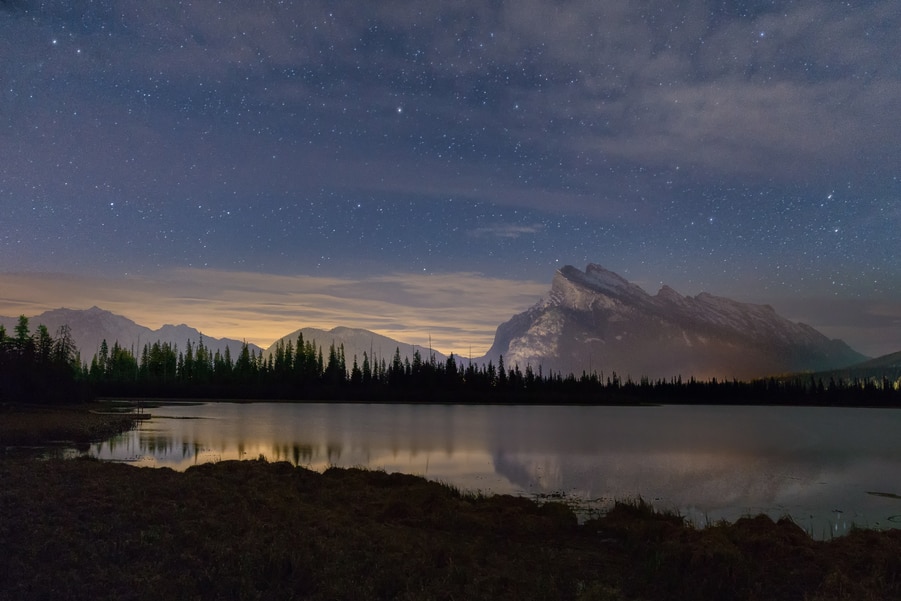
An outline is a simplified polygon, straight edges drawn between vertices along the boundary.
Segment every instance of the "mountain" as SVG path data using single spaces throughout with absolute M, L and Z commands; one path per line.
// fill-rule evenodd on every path
M 45 325 L 51 335 L 55 337 L 59 327 L 65 324 L 69 326 L 74 341 L 81 354 L 82 362 L 89 362 L 105 338 L 110 347 L 117 341 L 122 348 L 133 349 L 138 357 L 145 344 L 152 344 L 158 341 L 177 345 L 178 351 L 185 351 L 189 339 L 196 347 L 202 335 L 199 331 L 186 325 L 165 325 L 154 331 L 120 315 L 95 307 L 85 310 L 76 310 L 64 308 L 56 309 L 29 318 L 29 326 L 32 333 L 36 331 L 39 325 Z M 218 350 L 223 354 L 227 346 L 230 350 L 232 357 L 237 357 L 244 342 L 225 338 L 219 339 L 203 336 L 204 345 L 214 353 Z M 9 336 L 12 332 L 19 318 L 0 317 L 0 323 L 6 327 Z M 256 352 L 262 351 L 257 345 L 248 344 L 249 348 Z
M 428 361 L 430 348 L 401 342 L 368 330 L 343 327 L 337 327 L 327 331 L 320 329 L 307 327 L 295 331 L 277 340 L 265 351 L 266 355 L 272 353 L 280 342 L 285 344 L 290 340 L 295 346 L 301 333 L 305 342 L 315 341 L 317 348 L 323 348 L 323 355 L 327 358 L 330 346 L 334 344 L 336 348 L 344 344 L 346 365 L 349 370 L 352 366 L 355 355 L 359 365 L 362 366 L 364 351 L 373 362 L 373 357 L 380 361 L 384 359 L 387 365 L 391 364 L 396 350 L 399 349 L 401 358 L 408 358 L 412 361 L 415 353 L 418 349 L 423 361 Z M 447 358 L 444 354 L 431 350 L 436 360 L 443 363 Z
M 851 366 L 850 370 L 859 369 L 889 369 L 901 372 L 901 351 L 889 354 L 865 361 L 861 363 Z
M 482 360 L 496 360 L 502 354 L 507 367 L 530 365 L 564 373 L 601 372 L 606 376 L 667 378 L 679 375 L 706 379 L 711 377 L 744 379 L 797 371 L 816 371 L 846 366 L 867 359 L 840 340 L 831 340 L 807 324 L 792 322 L 780 316 L 768 305 L 747 304 L 705 293 L 693 297 L 683 296 L 666 285 L 653 296 L 621 276 L 598 265 L 589 264 L 584 272 L 572 266 L 563 267 L 556 273 L 548 297 L 498 327 L 493 346 Z
M 89 362 L 105 339 L 110 347 L 116 342 L 124 348 L 133 349 L 138 357 L 145 344 L 159 341 L 177 345 L 178 351 L 184 351 L 189 340 L 196 346 L 202 335 L 204 345 L 214 353 L 218 350 L 223 354 L 227 346 L 233 358 L 237 357 L 244 342 L 227 338 L 218 339 L 204 335 L 196 329 L 185 325 L 164 325 L 158 329 L 152 330 L 125 317 L 96 307 L 87 310 L 55 309 L 29 318 L 29 328 L 33 334 L 40 325 L 46 325 L 51 336 L 55 336 L 59 327 L 66 324 L 70 327 L 72 337 L 81 354 L 82 361 Z M 280 341 L 296 343 L 298 335 L 303 332 L 304 341 L 316 341 L 317 347 L 322 347 L 326 357 L 330 344 L 344 344 L 348 370 L 352 365 L 354 354 L 361 365 L 364 351 L 390 365 L 396 349 L 400 349 L 401 357 L 412 359 L 417 349 L 424 360 L 428 360 L 429 348 L 397 341 L 367 330 L 342 327 L 337 327 L 329 331 L 313 328 L 302 328 L 282 337 Z M 6 328 L 8 335 L 12 335 L 19 318 L 0 316 L 0 324 Z M 447 356 L 437 351 L 432 351 L 437 361 L 444 362 Z M 249 350 L 257 353 L 264 352 L 261 347 L 248 343 Z M 265 351 L 266 355 L 275 349 L 277 340 Z
M 846 382 L 857 380 L 865 382 L 882 382 L 883 378 L 901 385 L 901 351 L 899 351 L 845 367 L 821 371 L 811 375 L 815 378 L 827 382 L 831 379 L 836 381 L 840 379 Z

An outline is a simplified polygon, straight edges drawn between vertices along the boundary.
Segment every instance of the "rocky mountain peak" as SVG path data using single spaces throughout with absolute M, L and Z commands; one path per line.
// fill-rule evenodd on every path
M 493 347 L 486 358 L 495 360 L 503 353 L 507 365 L 543 365 L 545 369 L 578 374 L 591 367 L 609 372 L 665 378 L 677 375 L 701 377 L 760 377 L 780 373 L 849 365 L 864 358 L 842 342 L 830 340 L 810 326 L 792 322 L 778 315 L 771 306 L 745 303 L 704 292 L 694 297 L 683 296 L 668 286 L 663 286 L 654 297 L 621 276 L 597 264 L 589 264 L 584 271 L 568 265 L 556 272 L 547 299 L 499 326 Z
M 595 292 L 615 296 L 627 295 L 632 296 L 648 296 L 641 288 L 631 283 L 620 275 L 608 270 L 597 264 L 589 264 L 584 272 L 572 266 L 568 265 L 560 269 L 558 273 L 572 283 L 586 288 Z
M 673 303 L 681 303 L 686 299 L 684 297 L 668 285 L 663 285 L 657 293 L 656 298 L 662 301 Z
M 578 310 L 588 311 L 604 307 L 612 309 L 626 305 L 649 303 L 651 298 L 646 292 L 636 285 L 629 282 L 623 277 L 596 264 L 589 264 L 584 272 L 572 266 L 568 265 L 558 270 L 554 277 L 550 292 L 544 304 L 548 306 L 558 306 Z

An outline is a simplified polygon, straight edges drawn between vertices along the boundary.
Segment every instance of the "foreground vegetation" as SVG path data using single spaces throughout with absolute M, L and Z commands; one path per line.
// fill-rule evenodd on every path
M 37 460 L 3 452 L 11 443 L 38 444 L 53 440 L 89 441 L 103 438 L 127 426 L 128 416 L 72 408 L 8 407 L 0 415 L 0 593 L 0 599 L 171 598 L 216 599 L 478 599 L 690 600 L 694 599 L 841 600 L 901 599 L 901 531 L 856 531 L 831 541 L 815 541 L 788 519 L 775 523 L 765 515 L 696 530 L 676 515 L 658 513 L 642 502 L 619 503 L 604 516 L 579 524 L 570 508 L 558 503 L 541 504 L 519 497 L 473 495 L 413 476 L 351 469 L 329 469 L 323 474 L 282 463 L 260 461 L 228 462 L 191 467 L 184 473 L 90 460 Z
M 0 403 L 29 401 L 63 403 L 105 397 L 327 400 L 382 402 L 505 403 L 514 404 L 632 404 L 649 403 L 901 406 L 901 372 L 895 364 L 867 368 L 860 377 L 840 372 L 764 379 L 748 382 L 673 378 L 653 381 L 595 372 L 580 375 L 536 372 L 529 366 L 504 366 L 503 358 L 480 366 L 451 356 L 442 362 L 415 352 L 411 362 L 396 350 L 390 361 L 364 353 L 361 360 L 346 358 L 343 346 L 322 348 L 300 335 L 296 342 L 279 343 L 270 356 L 252 352 L 245 343 L 238 356 L 211 351 L 200 341 L 180 350 L 166 343 L 146 344 L 139 355 L 114 343 L 111 348 L 104 342 L 89 364 L 81 362 L 67 329 L 62 327 L 54 339 L 43 325 L 32 335 L 27 318 L 21 317 L 12 337 L 0 327 Z
M 901 532 L 856 531 L 834 541 L 815 542 L 793 523 L 758 517 L 696 531 L 678 517 L 658 514 L 642 503 L 619 504 L 605 516 L 580 525 L 568 507 L 506 496 L 478 497 L 413 476 L 334 468 L 321 474 L 282 463 L 251 461 L 201 465 L 183 473 L 86 460 L 0 461 L 0 546 L 0 599 L 120 598 L 267 599 L 733 599 L 901 599 Z
M 135 424 L 136 416 L 129 413 L 115 413 L 111 404 L 99 403 L 81 403 L 60 405 L 33 405 L 7 404 L 0 406 L 0 453 L 10 447 L 59 445 L 87 449 L 88 443 L 106 440 L 117 434 L 131 429 Z

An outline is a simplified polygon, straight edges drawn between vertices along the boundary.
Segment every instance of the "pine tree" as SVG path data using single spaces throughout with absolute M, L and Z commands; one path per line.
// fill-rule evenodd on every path
M 397 347 L 393 358 L 390 371 L 388 376 L 389 382 L 392 386 L 396 386 L 400 385 L 404 374 L 404 370 L 400 354 L 399 347 Z
M 372 373 L 368 355 L 364 350 L 363 356 L 363 360 L 361 377 L 361 381 L 364 386 L 369 386 L 372 381 Z
M 78 364 L 77 349 L 72 337 L 70 328 L 66 323 L 58 328 L 53 348 L 53 359 L 54 363 L 60 366 L 65 365 L 71 367 Z
M 36 348 L 37 356 L 37 362 L 39 365 L 48 366 L 51 361 L 51 357 L 53 349 L 53 340 L 49 333 L 47 327 L 42 324 L 38 327 Z
M 29 331 L 29 321 L 27 317 L 22 314 L 18 319 L 17 324 L 14 329 L 15 333 L 14 343 L 16 348 L 20 354 L 24 354 L 34 343 Z
M 363 374 L 362 370 L 358 367 L 356 354 L 354 355 L 351 373 L 350 382 L 353 386 L 360 386 L 363 381 Z

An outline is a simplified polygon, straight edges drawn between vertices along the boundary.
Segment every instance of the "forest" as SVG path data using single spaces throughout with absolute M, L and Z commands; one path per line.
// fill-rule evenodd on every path
M 201 338 L 196 344 L 189 341 L 183 350 L 159 340 L 137 351 L 104 341 L 89 363 L 82 361 L 66 325 L 53 335 L 41 324 L 33 334 L 24 315 L 10 334 L 0 325 L 0 403 L 18 402 L 71 403 L 99 397 L 154 398 L 188 398 L 304 401 L 490 403 L 513 404 L 745 404 L 901 406 L 901 378 L 892 373 L 868 374 L 866 378 L 811 374 L 793 374 L 750 381 L 684 378 L 678 375 L 666 380 L 653 380 L 597 371 L 575 375 L 505 365 L 501 355 L 497 363 L 477 364 L 450 355 L 445 362 L 415 352 L 413 358 L 401 357 L 399 349 L 389 358 L 367 355 L 346 358 L 343 345 L 322 347 L 300 335 L 295 342 L 279 343 L 271 354 L 251 351 L 245 342 L 237 356 L 208 349 Z

